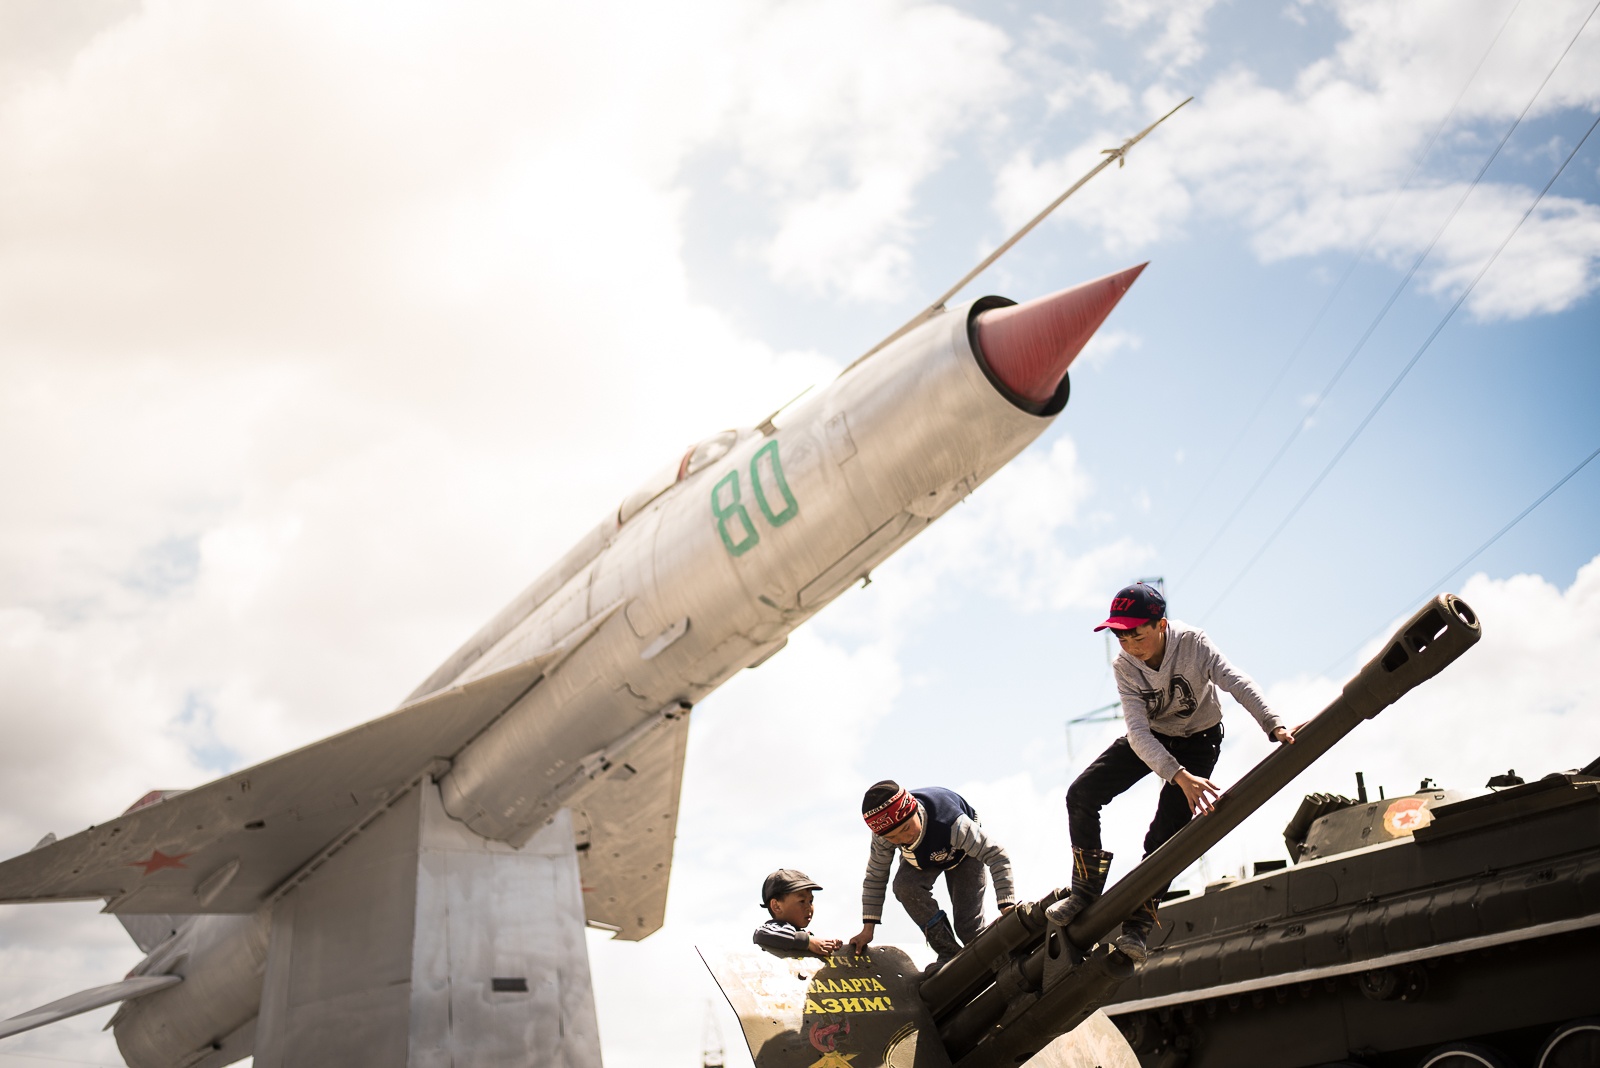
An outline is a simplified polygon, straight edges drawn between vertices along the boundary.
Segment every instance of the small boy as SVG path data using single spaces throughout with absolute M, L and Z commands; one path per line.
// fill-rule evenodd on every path
M 1293 744 L 1294 735 L 1268 706 L 1251 678 L 1233 668 L 1201 630 L 1167 618 L 1163 594 L 1143 582 L 1120 589 L 1112 602 L 1109 618 L 1094 631 L 1111 629 L 1122 646 L 1114 668 L 1127 731 L 1090 764 L 1070 786 L 1066 796 L 1073 857 L 1071 893 L 1048 908 L 1047 918 L 1064 926 L 1102 892 L 1113 856 L 1101 849 L 1100 808 L 1153 770 L 1166 782 L 1143 844 L 1146 857 L 1170 838 L 1196 814 L 1209 812 L 1220 789 L 1208 778 L 1216 764 L 1223 735 L 1218 687 L 1230 693 L 1260 724 L 1272 741 Z M 1156 921 L 1155 909 L 1167 888 L 1163 887 L 1124 923 L 1114 946 L 1137 963 L 1147 958 L 1146 937 Z
M 935 786 L 908 791 L 889 779 L 874 784 L 863 796 L 862 815 L 873 835 L 863 889 L 863 930 L 848 941 L 856 953 L 864 952 L 881 918 L 886 882 L 896 849 L 901 857 L 894 879 L 894 893 L 937 954 L 939 964 L 946 962 L 984 929 L 983 900 L 987 869 L 993 876 L 997 905 L 1003 914 L 1016 903 L 1010 863 L 1004 848 L 983 833 L 975 810 L 956 792 Z M 954 926 L 931 892 L 942 873 L 955 915 Z
M 763 948 L 786 955 L 810 954 L 824 958 L 837 951 L 842 943 L 837 939 L 819 939 L 806 930 L 814 913 L 813 892 L 824 889 L 802 872 L 792 869 L 779 869 L 766 876 L 761 892 L 770 918 L 755 930 L 752 941 Z

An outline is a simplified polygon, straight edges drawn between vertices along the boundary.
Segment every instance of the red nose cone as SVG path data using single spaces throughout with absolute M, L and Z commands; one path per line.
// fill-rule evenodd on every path
M 976 334 L 981 356 L 991 373 L 1017 396 L 1038 406 L 1052 400 L 1069 366 L 1147 264 L 1142 264 L 1029 302 L 982 312 L 976 320 Z

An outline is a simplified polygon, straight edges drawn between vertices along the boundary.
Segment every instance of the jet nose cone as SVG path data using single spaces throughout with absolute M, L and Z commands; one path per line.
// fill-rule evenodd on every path
M 975 331 L 979 357 L 995 378 L 1025 403 L 1023 407 L 1044 405 L 1053 398 L 1069 366 L 1147 264 L 1142 264 L 1026 303 L 985 311 L 976 318 Z

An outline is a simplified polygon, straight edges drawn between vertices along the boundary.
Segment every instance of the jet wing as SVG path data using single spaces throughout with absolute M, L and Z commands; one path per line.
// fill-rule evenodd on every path
M 448 759 L 520 698 L 576 644 L 565 641 L 559 648 L 500 672 L 417 700 L 394 712 L 317 743 L 123 815 L 118 818 L 0 863 L 0 904 L 109 898 L 105 911 L 132 913 L 237 913 L 253 911 L 271 893 L 325 849 L 361 827 L 441 759 Z
M 571 805 L 587 920 L 598 926 L 615 929 L 617 939 L 638 941 L 662 926 L 672 859 L 689 722 L 687 715 L 671 723 L 627 751 L 625 763 L 619 763 Z

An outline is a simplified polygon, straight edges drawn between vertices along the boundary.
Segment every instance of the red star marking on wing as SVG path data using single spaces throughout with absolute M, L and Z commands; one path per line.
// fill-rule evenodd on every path
M 184 859 L 193 854 L 189 853 L 174 855 L 167 855 L 155 849 L 147 860 L 131 862 L 128 866 L 142 867 L 146 876 L 165 868 L 185 869 Z
M 1399 827 L 1409 827 L 1419 822 L 1419 814 L 1414 810 L 1406 810 L 1395 814 L 1394 821 Z

